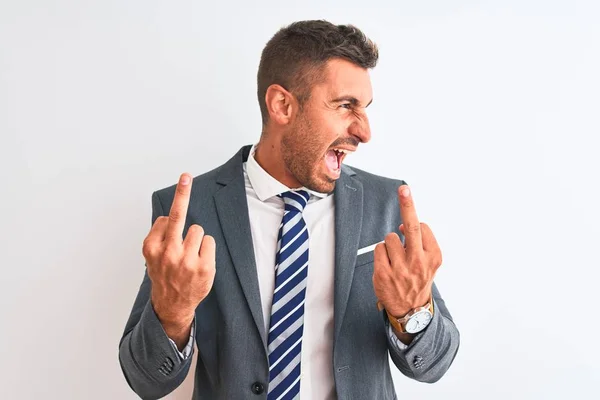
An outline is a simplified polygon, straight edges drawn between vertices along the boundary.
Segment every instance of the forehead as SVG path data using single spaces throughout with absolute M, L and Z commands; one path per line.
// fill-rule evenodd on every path
M 322 81 L 314 87 L 313 93 L 324 97 L 330 100 L 343 96 L 352 96 L 358 99 L 364 106 L 372 100 L 372 89 L 370 77 L 368 70 L 343 59 L 333 59 L 328 61 L 324 71 L 324 76 Z

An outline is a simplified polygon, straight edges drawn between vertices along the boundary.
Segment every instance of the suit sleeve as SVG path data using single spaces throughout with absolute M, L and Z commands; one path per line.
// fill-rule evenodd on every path
M 174 390 L 183 382 L 187 375 L 191 364 L 192 357 L 182 358 L 177 350 L 172 344 L 155 313 L 150 300 L 151 283 L 146 270 L 122 337 L 119 344 L 119 360 L 125 379 L 134 392 L 138 394 L 142 399 L 160 399 Z M 152 224 L 159 216 L 164 215 L 162 206 L 157 194 L 153 192 L 152 201 Z M 195 326 L 191 326 L 194 331 Z
M 399 348 L 394 341 L 395 337 L 387 335 L 389 353 L 396 367 L 406 376 L 421 382 L 434 383 L 442 377 L 451 365 L 458 351 L 460 338 L 459 333 L 445 304 L 434 282 L 432 289 L 434 308 L 434 315 L 430 323 L 425 330 L 416 335 L 412 342 L 404 349 Z M 383 311 L 384 324 L 389 324 L 385 311 Z

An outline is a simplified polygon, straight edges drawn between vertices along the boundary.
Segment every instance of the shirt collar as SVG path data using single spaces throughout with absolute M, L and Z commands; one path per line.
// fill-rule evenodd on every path
M 258 198 L 263 202 L 273 196 L 292 190 L 306 190 L 311 196 L 311 198 L 315 197 L 318 199 L 327 197 L 330 194 L 313 191 L 304 187 L 296 189 L 291 189 L 274 178 L 259 165 L 254 156 L 257 144 L 256 144 L 251 147 L 246 166 L 248 177 L 253 188 Z

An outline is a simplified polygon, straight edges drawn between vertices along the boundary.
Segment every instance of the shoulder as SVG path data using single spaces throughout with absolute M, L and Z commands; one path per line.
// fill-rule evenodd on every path
M 358 181 L 363 185 L 363 189 L 365 193 L 387 193 L 391 192 L 395 197 L 396 191 L 399 186 L 407 184 L 404 180 L 397 178 L 387 177 L 371 173 L 355 167 L 349 166 L 345 166 L 346 172 L 354 179 Z
M 389 232 L 396 231 L 398 226 L 401 222 L 401 217 L 398 204 L 398 187 L 407 183 L 403 180 L 398 178 L 387 177 L 375 174 L 353 167 L 348 167 L 347 171 L 350 176 L 350 181 L 358 182 L 362 185 L 363 203 L 364 215 L 368 218 L 363 219 L 363 228 L 372 230 L 379 235 L 384 231 Z

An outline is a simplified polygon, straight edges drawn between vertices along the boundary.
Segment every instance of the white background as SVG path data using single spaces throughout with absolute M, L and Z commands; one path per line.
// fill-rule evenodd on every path
M 140 247 L 151 223 L 150 192 L 174 183 L 183 170 L 198 175 L 225 162 L 242 146 L 259 138 L 260 121 L 256 95 L 256 73 L 261 49 L 277 29 L 295 20 L 325 18 L 335 23 L 354 23 L 379 44 L 382 57 L 372 76 L 375 99 L 370 109 L 373 137 L 348 163 L 387 176 L 405 179 L 412 187 L 420 219 L 433 227 L 445 258 L 436 280 L 462 334 L 460 351 L 447 375 L 433 386 L 414 382 L 395 372 L 396 387 L 401 399 L 528 399 L 599 398 L 598 243 L 600 237 L 598 137 L 600 133 L 600 8 L 595 1 L 482 1 L 314 2 L 177 1 L 1 0 L 0 7 L 0 165 L 2 216 L 0 226 L 0 399 L 136 399 L 123 377 L 117 359 L 118 343 L 145 270 Z M 189 379 L 169 399 L 189 399 L 192 383 Z

